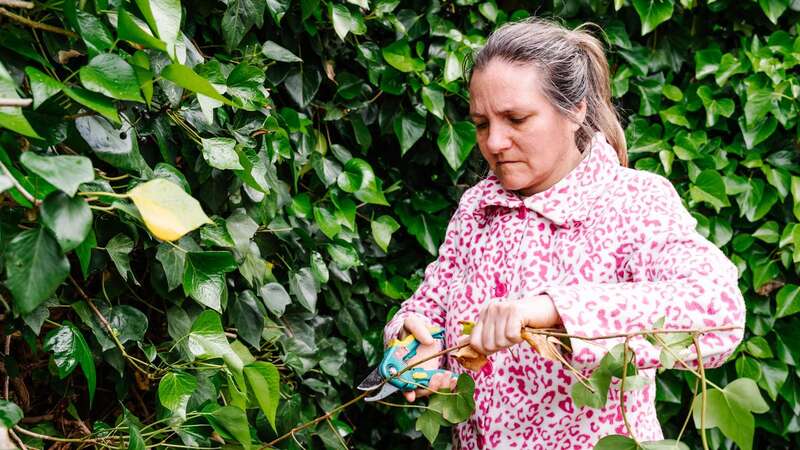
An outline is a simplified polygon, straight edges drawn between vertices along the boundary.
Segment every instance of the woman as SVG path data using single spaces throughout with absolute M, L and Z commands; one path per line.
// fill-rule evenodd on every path
M 595 336 L 653 328 L 658 319 L 665 318 L 665 327 L 687 329 L 744 324 L 745 308 L 737 285 L 738 271 L 722 252 L 695 231 L 695 220 L 690 216 L 670 182 L 661 176 L 624 167 L 627 163 L 625 138 L 610 98 L 608 66 L 600 42 L 583 30 L 569 30 L 548 21 L 534 20 L 501 26 L 475 58 L 470 84 L 470 115 L 476 126 L 478 146 L 492 173 L 464 194 L 450 222 L 437 260 L 427 267 L 423 283 L 385 328 L 386 340 L 411 333 L 423 344 L 422 356 L 435 353 L 441 347 L 429 336 L 428 325 L 445 327 L 448 347 L 461 340 L 459 321 L 477 321 L 469 338 L 471 346 L 488 357 L 490 363 L 481 372 L 470 372 L 476 383 L 476 410 L 470 420 L 455 427 L 455 448 L 591 449 L 605 434 L 627 434 L 619 408 L 618 386 L 610 389 L 608 407 L 597 409 L 575 407 L 569 393 L 575 377 L 562 365 L 540 356 L 527 345 L 519 346 L 521 326 L 544 328 L 564 327 L 572 335 Z M 644 388 L 626 394 L 626 414 L 639 441 L 663 439 L 655 410 L 655 373 L 661 350 L 640 337 L 630 340 L 638 368 L 651 382 Z M 705 367 L 719 366 L 740 342 L 743 331 L 739 329 L 704 334 L 699 340 Z M 570 365 L 589 372 L 619 339 L 593 342 L 571 339 Z M 428 367 L 446 366 L 456 374 L 466 371 L 450 357 L 429 362 Z M 452 378 L 437 376 L 430 382 L 432 391 L 452 383 Z M 405 393 L 409 402 L 429 392 L 418 391 Z

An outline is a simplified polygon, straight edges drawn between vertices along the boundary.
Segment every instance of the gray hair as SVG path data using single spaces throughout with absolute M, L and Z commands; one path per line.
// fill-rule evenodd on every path
M 586 116 L 575 136 L 576 146 L 582 151 L 586 148 L 595 132 L 600 131 L 615 149 L 622 165 L 627 165 L 627 149 L 625 137 L 616 109 L 611 101 L 610 74 L 602 43 L 585 29 L 592 24 L 585 23 L 572 31 L 555 22 L 540 18 L 530 18 L 522 21 L 505 24 L 492 33 L 484 47 L 474 56 L 470 73 L 483 69 L 496 58 L 509 63 L 534 66 L 541 78 L 544 96 L 564 115 L 577 123 L 575 112 L 582 100 L 586 100 Z

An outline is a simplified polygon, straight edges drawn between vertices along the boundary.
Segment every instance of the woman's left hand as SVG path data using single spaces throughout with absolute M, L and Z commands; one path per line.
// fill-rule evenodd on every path
M 559 326 L 561 322 L 560 317 L 549 295 L 539 295 L 532 298 L 519 300 L 493 303 L 487 305 L 482 309 L 470 335 L 466 337 L 475 350 L 486 355 L 508 348 L 520 343 L 523 339 L 521 335 L 522 328 L 526 326 L 536 328 L 553 328 Z

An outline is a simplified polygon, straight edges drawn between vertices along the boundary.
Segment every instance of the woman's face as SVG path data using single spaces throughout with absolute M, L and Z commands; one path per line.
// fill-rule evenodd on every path
M 477 128 L 477 141 L 480 151 L 504 188 L 527 196 L 548 189 L 579 164 L 583 156 L 576 146 L 574 137 L 579 125 L 571 121 L 548 102 L 543 93 L 538 72 L 534 67 L 527 65 L 517 65 L 495 59 L 482 69 L 473 73 L 470 84 L 470 115 Z M 582 121 L 585 114 L 585 102 L 581 102 L 577 117 Z

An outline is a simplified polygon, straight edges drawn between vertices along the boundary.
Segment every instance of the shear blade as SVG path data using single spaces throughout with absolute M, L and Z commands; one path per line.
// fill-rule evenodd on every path
M 383 385 L 383 386 L 379 392 L 373 396 L 363 399 L 368 402 L 376 401 L 381 400 L 389 396 L 400 389 L 392 385 L 387 383 Z
M 378 386 L 384 381 L 377 368 L 376 368 L 358 385 L 357 389 L 364 391 L 369 391 L 374 389 Z

